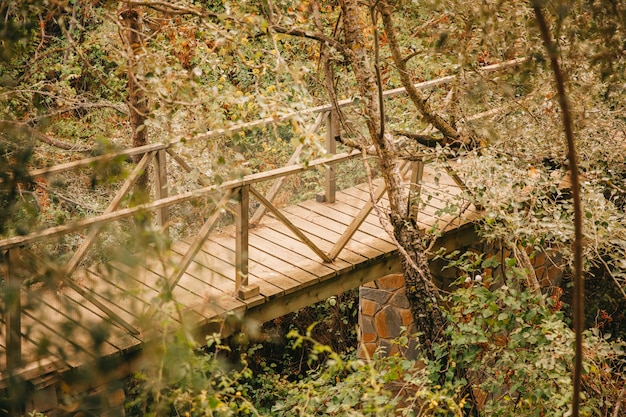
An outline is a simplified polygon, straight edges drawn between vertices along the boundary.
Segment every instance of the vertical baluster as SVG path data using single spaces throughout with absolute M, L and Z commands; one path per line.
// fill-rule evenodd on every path
M 422 159 L 416 161 L 412 161 L 411 166 L 410 195 L 409 193 L 408 211 L 411 217 L 416 220 L 418 215 L 420 199 L 421 185 L 423 174 L 424 167 L 424 163 Z
M 248 262 L 249 214 L 249 201 L 250 185 L 244 185 L 236 190 L 235 194 L 237 198 L 236 215 L 236 241 L 235 256 L 236 278 L 236 288 L 235 292 L 239 298 L 245 300 L 253 297 L 259 295 L 259 286 L 249 286 L 248 281 L 249 266 Z
M 155 173 L 154 178 L 156 199 L 162 199 L 168 197 L 167 176 L 167 169 L 166 150 L 162 149 L 157 151 L 155 161 Z M 167 206 L 157 210 L 156 216 L 158 227 L 165 228 L 164 233 L 168 233 L 167 224 L 169 219 Z

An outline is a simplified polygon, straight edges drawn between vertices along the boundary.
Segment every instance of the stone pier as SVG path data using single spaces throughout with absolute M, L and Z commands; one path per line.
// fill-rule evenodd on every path
M 358 356 L 362 358 L 371 357 L 380 346 L 386 356 L 400 353 L 409 359 L 415 359 L 415 342 L 409 337 L 409 346 L 400 346 L 396 341 L 402 334 L 409 336 L 416 332 L 404 287 L 404 278 L 402 274 L 392 274 L 371 282 L 360 287 L 359 302 L 359 318 L 360 340 Z M 450 242 L 460 244 L 456 249 L 463 251 L 467 250 L 485 254 L 484 259 L 495 255 L 501 261 L 501 267 L 489 268 L 479 272 L 496 286 L 500 282 L 506 282 L 504 267 L 506 258 L 514 257 L 510 250 L 502 246 L 466 237 L 462 238 L 464 244 L 457 238 L 447 242 L 449 247 Z M 530 261 L 538 281 L 546 292 L 552 287 L 560 285 L 563 268 L 563 261 L 560 257 L 552 256 L 545 252 L 533 253 L 528 250 Z M 460 277 L 461 273 L 453 268 L 443 269 L 445 261 L 440 259 L 431 263 L 430 268 L 438 286 L 448 288 Z

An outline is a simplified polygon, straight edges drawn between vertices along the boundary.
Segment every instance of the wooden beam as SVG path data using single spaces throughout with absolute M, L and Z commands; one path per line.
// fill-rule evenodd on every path
M 345 246 L 350 240 L 365 220 L 373 208 L 375 203 L 379 201 L 386 191 L 386 186 L 384 182 L 377 187 L 373 194 L 374 201 L 368 201 L 355 217 L 346 230 L 335 244 L 328 254 L 329 258 L 334 260 Z
M 63 284 L 66 285 L 75 291 L 88 301 L 107 315 L 113 321 L 117 323 L 133 335 L 139 334 L 139 331 L 132 325 L 84 289 L 79 285 L 75 283 L 67 273 L 58 274 Z M 48 270 L 54 270 L 55 266 L 48 264 L 29 249 L 23 249 L 24 253 L 27 254 L 34 264 L 29 264 L 32 269 L 36 269 L 39 265 Z
M 336 111 L 330 111 L 326 118 L 326 150 L 327 154 L 332 155 L 336 154 L 336 138 L 339 134 L 339 125 Z M 335 164 L 327 164 L 325 167 L 325 185 L 324 202 L 329 203 L 334 203 L 336 196 L 336 179 Z
M 255 197 L 264 205 L 286 226 L 304 243 L 320 257 L 325 262 L 332 263 L 332 259 L 320 249 L 296 226 L 279 210 L 263 197 L 263 195 L 251 187 L 250 190 Z
M 297 311 L 304 307 L 326 299 L 331 296 L 339 294 L 390 274 L 403 272 L 400 258 L 397 253 L 391 256 L 386 256 L 358 267 L 347 272 L 292 293 L 267 301 L 263 304 L 252 308 L 246 311 L 245 315 L 253 320 L 244 320 L 244 323 L 256 322 L 263 323 L 289 313 Z
M 12 248 L 47 238 L 63 235 L 95 225 L 102 224 L 130 217 L 139 212 L 153 210 L 163 207 L 167 207 L 222 190 L 225 191 L 245 185 L 269 180 L 283 176 L 295 174 L 326 163 L 339 162 L 361 156 L 358 151 L 339 154 L 330 158 L 322 158 L 312 161 L 306 166 L 297 165 L 259 173 L 246 176 L 242 179 L 224 182 L 221 186 L 213 185 L 159 200 L 106 214 L 102 214 L 88 219 L 84 219 L 76 222 L 50 228 L 23 236 L 18 236 L 6 239 L 0 241 L 0 250 Z
M 21 344 L 22 340 L 21 329 L 21 287 L 22 283 L 21 279 L 17 273 L 21 249 L 15 248 L 6 252 L 5 257 L 5 271 L 6 287 L 4 292 L 6 313 L 6 362 L 7 369 L 10 371 L 21 366 L 22 360 L 22 349 Z
M 234 194 L 237 200 L 235 213 L 236 221 L 236 230 L 235 235 L 236 239 L 235 250 L 235 280 L 236 284 L 235 293 L 237 295 L 241 288 L 248 285 L 248 281 L 249 265 L 248 261 L 249 243 L 248 239 L 249 235 L 249 203 L 250 185 L 245 185 L 235 190 Z
M 165 144 L 151 144 L 143 146 L 106 154 L 77 161 L 62 164 L 50 167 L 32 170 L 27 174 L 31 177 L 35 177 L 49 175 L 79 168 L 83 168 L 91 166 L 97 162 L 110 160 L 122 156 L 132 156 L 144 153 L 153 152 L 161 149 L 165 149 L 171 145 Z
M 113 158 L 124 155 L 129 156 L 162 149 L 167 149 L 173 146 L 181 144 L 181 140 L 176 140 L 168 143 L 147 145 L 142 147 L 134 148 L 99 156 L 50 167 L 30 171 L 29 176 L 33 177 L 66 171 L 80 167 L 86 167 L 95 162 Z M 218 129 L 198 135 L 190 140 L 192 141 L 210 138 L 233 133 L 263 125 L 279 123 L 291 119 L 296 116 L 314 113 L 324 113 L 333 110 L 333 104 L 325 104 L 323 105 L 289 113 L 282 116 L 267 118 L 245 123 L 237 124 L 225 129 Z M 529 60 L 526 58 L 519 58 L 478 68 L 476 72 L 492 72 L 520 65 Z M 433 87 L 453 81 L 457 75 L 453 75 L 414 84 L 414 87 L 419 90 Z M 407 93 L 403 87 L 402 87 L 382 92 L 384 97 L 391 97 Z M 354 98 L 338 101 L 337 106 L 342 107 L 351 105 L 355 102 Z
M 156 199 L 159 200 L 166 198 L 168 196 L 167 173 L 167 166 L 166 151 L 162 149 L 157 151 L 156 150 L 155 169 L 154 177 L 155 195 Z M 156 216 L 157 224 L 160 228 L 164 229 L 164 233 L 168 234 L 167 224 L 169 220 L 168 211 L 168 207 L 162 207 L 156 211 Z
M 411 170 L 410 189 L 408 205 L 408 212 L 413 219 L 416 220 L 418 216 L 419 209 L 421 188 L 421 184 L 423 176 L 424 166 L 424 162 L 421 158 L 419 160 L 411 162 Z
M 187 173 L 191 173 L 194 169 L 179 155 L 173 150 L 173 149 L 169 148 L 165 150 Z M 211 182 L 207 179 L 205 175 L 200 172 L 197 180 L 200 185 L 204 187 L 211 186 Z
M 232 190 L 228 190 L 218 204 L 214 212 L 209 219 L 205 222 L 181 260 L 176 266 L 173 272 L 168 279 L 166 291 L 171 293 L 176 286 L 199 251 L 206 240 L 210 232 L 222 213 L 222 209 L 229 201 L 232 195 Z M 164 303 L 162 300 L 158 305 L 160 306 Z

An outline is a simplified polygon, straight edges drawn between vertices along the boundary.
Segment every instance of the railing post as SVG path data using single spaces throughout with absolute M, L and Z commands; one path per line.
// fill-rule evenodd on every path
M 9 376 L 14 381 L 9 383 L 9 416 L 15 416 L 22 415 L 24 411 L 23 393 L 20 384 L 16 381 L 14 373 L 22 364 L 22 357 L 21 312 L 22 308 L 21 303 L 21 279 L 17 273 L 17 267 L 19 260 L 19 248 L 6 250 L 4 262 L 5 276 L 5 293 L 6 323 L 6 366 Z
M 250 185 L 244 185 L 236 190 L 235 195 L 237 200 L 236 211 L 236 239 L 235 256 L 236 280 L 235 278 L 236 287 L 235 292 L 238 297 L 245 300 L 253 297 L 259 295 L 259 286 L 250 286 L 248 283 L 249 265 L 248 261 L 249 241 L 249 201 Z
M 339 134 L 339 125 L 336 111 L 332 110 L 326 117 L 326 150 L 329 155 L 336 154 L 336 139 Z M 335 164 L 328 164 L 325 169 L 325 191 L 324 195 L 318 194 L 315 199 L 319 202 L 335 203 L 336 182 Z
M 422 177 L 423 179 L 424 161 L 421 159 L 411 162 L 411 172 L 410 189 L 408 206 L 408 210 L 409 214 L 412 219 L 416 220 L 418 215 L 420 199 L 421 187 Z
M 156 199 L 162 199 L 168 197 L 167 176 L 167 169 L 166 150 L 162 149 L 157 151 L 155 161 L 155 173 L 154 178 Z M 164 233 L 167 233 L 167 224 L 169 219 L 167 207 L 159 208 L 156 213 L 157 225 L 162 228 L 165 227 Z
M 7 343 L 6 350 L 7 368 L 10 370 L 18 368 L 21 364 L 22 360 L 21 353 L 21 299 L 20 294 L 21 284 L 20 279 L 16 272 L 19 253 L 17 249 L 11 249 L 6 252 L 5 257 L 6 278 L 5 303 L 7 311 L 6 322 L 6 331 Z

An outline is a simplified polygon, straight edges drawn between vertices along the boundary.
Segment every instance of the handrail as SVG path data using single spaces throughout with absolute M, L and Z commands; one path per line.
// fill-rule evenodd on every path
M 57 173 L 81 167 L 87 167 L 96 162 L 123 156 L 130 156 L 152 151 L 165 150 L 177 145 L 191 141 L 203 140 L 227 134 L 232 134 L 248 129 L 269 124 L 281 123 L 294 117 L 308 114 L 329 112 L 334 108 L 331 103 L 292 112 L 279 116 L 265 118 L 238 124 L 225 128 L 216 129 L 196 136 L 186 141 L 176 140 L 165 143 L 154 144 L 112 152 L 98 156 L 45 168 L 36 169 L 29 172 L 29 177 L 35 177 Z M 526 58 L 518 58 L 478 68 L 477 72 L 491 72 L 519 65 L 529 60 Z M 458 75 L 451 75 L 414 84 L 415 89 L 426 89 L 453 81 Z M 383 97 L 390 97 L 405 94 L 407 90 L 403 87 L 383 91 Z M 357 97 L 337 101 L 337 106 L 343 107 L 358 103 Z
M 92 166 L 101 161 L 106 161 L 125 156 L 144 155 L 103 214 L 68 224 L 52 227 L 26 235 L 0 240 L 0 255 L 5 259 L 2 263 L 7 282 L 7 288 L 15 293 L 14 300 L 7 308 L 5 327 L 7 337 L 6 354 L 8 369 L 21 365 L 21 311 L 20 298 L 21 278 L 16 270 L 21 246 L 38 241 L 93 227 L 89 234 L 72 257 L 64 272 L 63 281 L 132 334 L 137 334 L 138 330 L 71 280 L 71 274 L 83 257 L 104 225 L 111 222 L 131 217 L 142 211 L 156 211 L 156 221 L 163 228 L 168 222 L 168 207 L 207 195 L 221 193 L 221 198 L 218 207 L 200 229 L 186 253 L 167 278 L 166 291 L 171 292 L 182 277 L 209 236 L 211 230 L 221 215 L 220 208 L 226 205 L 232 196 L 237 196 L 235 234 L 235 295 L 246 301 L 260 294 L 258 286 L 248 286 L 249 201 L 250 193 L 260 202 L 262 207 L 253 217 L 256 222 L 267 209 L 325 262 L 333 262 L 354 235 L 385 191 L 384 185 L 373 192 L 371 201 L 362 208 L 328 253 L 324 252 L 281 212 L 271 203 L 285 177 L 322 166 L 326 167 L 326 191 L 324 199 L 328 204 L 334 202 L 334 164 L 360 156 L 360 152 L 352 151 L 334 155 L 335 138 L 339 133 L 336 124 L 336 107 L 343 107 L 355 104 L 358 100 L 353 98 L 339 101 L 336 105 L 326 104 L 207 132 L 193 137 L 191 141 L 206 139 L 265 125 L 283 122 L 297 116 L 319 113 L 311 132 L 316 132 L 324 119 L 326 124 L 326 147 L 330 156 L 312 161 L 305 165 L 294 165 L 301 147 L 297 148 L 288 165 L 274 170 L 246 175 L 240 179 L 228 181 L 220 185 L 213 185 L 201 180 L 202 188 L 168 197 L 166 153 L 186 170 L 190 168 L 171 148 L 184 142 L 177 140 L 122 150 L 58 165 L 29 171 L 29 177 L 34 178 Z M 135 183 L 136 179 L 153 159 L 155 160 L 154 178 L 156 198 L 151 202 L 119 210 L 123 198 Z M 526 61 L 525 57 L 479 68 L 478 72 L 488 72 L 518 65 Z M 413 85 L 418 89 L 425 89 L 453 81 L 458 75 L 451 75 Z M 267 196 L 262 195 L 252 186 L 258 182 L 277 180 Z M 419 192 L 419 178 L 424 165 L 420 162 L 414 165 L 412 187 L 414 194 Z M 391 97 L 406 93 L 405 87 L 384 91 L 383 97 Z M 446 167 L 459 187 L 464 188 L 462 181 Z
M 162 199 L 109 213 L 103 214 L 87 219 L 64 225 L 57 226 L 22 236 L 17 236 L 0 241 L 0 250 L 4 250 L 34 242 L 41 239 L 60 236 L 92 226 L 95 226 L 130 217 L 141 211 L 149 211 L 170 206 L 222 190 L 232 189 L 302 172 L 323 165 L 354 158 L 361 155 L 357 150 L 340 154 L 327 158 L 320 158 L 310 162 L 306 166 L 300 165 L 295 165 L 279 168 L 269 171 L 251 174 L 239 179 L 225 182 L 220 186 L 213 185 Z

